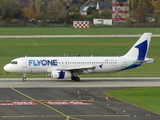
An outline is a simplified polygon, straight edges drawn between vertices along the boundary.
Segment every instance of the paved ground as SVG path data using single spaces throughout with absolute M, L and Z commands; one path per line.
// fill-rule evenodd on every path
M 0 38 L 55 38 L 62 37 L 60 38 L 67 37 L 139 37 L 143 34 L 110 34 L 108 35 L 0 35 Z M 160 37 L 160 34 L 153 34 L 152 37 Z
M 73 120 L 71 119 L 78 120 L 99 120 L 97 119 L 104 120 L 136 120 L 159 120 L 160 116 L 156 114 L 141 108 L 135 106 L 110 97 L 108 101 L 106 99 L 107 96 L 102 93 L 105 91 L 119 89 L 126 89 L 124 88 L 73 88 L 19 88 L 15 88 L 12 87 L 8 88 L 0 88 L 0 116 L 1 116 L 0 120 L 10 120 L 8 119 L 15 120 L 41 120 L 39 119 L 48 120 Z
M 59 120 L 107 120 L 160 120 L 160 115 L 156 114 L 144 109 L 121 101 L 110 97 L 105 95 L 102 93 L 105 91 L 120 89 L 124 89 L 129 88 L 124 86 L 118 87 L 102 87 L 104 83 L 108 84 L 109 86 L 114 83 L 126 82 L 128 85 L 133 83 L 137 80 L 132 79 L 133 81 L 126 79 L 106 79 L 108 80 L 102 79 L 84 79 L 83 82 L 75 82 L 68 80 L 60 81 L 48 79 L 46 80 L 41 79 L 39 80 L 33 78 L 23 83 L 20 79 L 0 79 L 0 120 Z M 139 80 L 145 85 L 149 85 L 152 80 L 159 85 L 159 78 L 150 79 L 144 78 Z M 99 82 L 100 87 L 92 87 Z M 88 86 L 83 87 L 81 86 L 87 83 Z M 78 87 L 77 87 L 79 83 L 81 87 Z M 106 97 L 109 97 L 107 102 Z M 150 81 L 148 83 L 144 80 Z M 42 87 L 37 87 L 40 85 Z
M 145 77 L 137 77 L 135 78 L 81 78 L 81 81 L 79 82 L 71 81 L 70 79 L 66 79 L 60 80 L 48 78 L 27 78 L 27 81 L 25 82 L 22 81 L 22 78 L 4 78 L 0 79 L 0 87 L 7 87 L 11 86 L 16 87 L 36 87 L 42 87 L 40 88 L 47 87 L 54 87 L 52 88 L 59 87 L 57 88 L 62 87 L 88 87 L 86 88 L 91 87 L 153 87 L 160 86 L 160 78 L 158 77 L 149 77 L 151 78 Z

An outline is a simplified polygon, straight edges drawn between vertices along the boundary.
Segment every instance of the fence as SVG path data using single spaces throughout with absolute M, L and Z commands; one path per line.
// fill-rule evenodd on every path
M 40 23 L 36 22 L 38 23 L 0 23 L 0 27 L 73 27 L 73 23 L 67 24 L 66 22 L 65 24 L 63 23 L 59 24 L 61 23 Z M 119 24 L 110 26 L 106 25 L 93 25 L 91 22 L 89 25 L 90 28 L 95 27 L 93 28 L 98 27 L 134 27 L 132 28 L 136 27 L 134 28 L 147 27 L 160 27 L 160 23 L 156 23 L 158 24 L 154 23 L 146 24 L 142 23 L 126 24 Z
M 16 22 L 18 23 L 0 23 L 0 27 L 71 27 L 74 25 L 70 24 L 65 24 L 63 23 L 59 24 L 61 23 L 56 24 L 58 23 L 44 23 L 38 22 L 28 23 L 24 23 L 18 22 L 20 23 Z

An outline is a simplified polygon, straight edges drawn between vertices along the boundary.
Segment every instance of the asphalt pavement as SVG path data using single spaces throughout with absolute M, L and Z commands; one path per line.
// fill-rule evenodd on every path
M 86 37 L 139 37 L 143 34 L 108 34 L 104 35 L 0 35 L 0 38 L 59 38 L 72 37 L 70 38 L 75 37 L 83 37 L 81 38 Z M 160 37 L 160 34 L 152 34 L 152 37 Z
M 122 89 L 126 89 L 129 87 L 88 87 L 90 88 L 84 87 L 64 87 L 56 88 L 52 87 L 50 88 L 46 87 L 40 88 L 34 88 L 30 87 L 26 88 L 18 88 L 10 86 L 9 88 L 0 88 L 0 120 L 42 120 L 99 120 L 153 120 L 160 120 L 160 115 L 128 103 L 119 100 L 103 94 L 103 92 L 113 90 Z M 108 99 L 105 98 L 108 97 Z

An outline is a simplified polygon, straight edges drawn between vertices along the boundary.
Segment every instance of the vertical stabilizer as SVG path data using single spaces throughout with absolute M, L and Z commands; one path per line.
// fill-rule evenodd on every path
M 149 47 L 151 37 L 152 33 L 144 33 L 139 39 L 127 53 L 127 54 L 123 56 L 127 57 L 131 57 L 136 59 L 137 60 L 144 61 L 147 55 Z

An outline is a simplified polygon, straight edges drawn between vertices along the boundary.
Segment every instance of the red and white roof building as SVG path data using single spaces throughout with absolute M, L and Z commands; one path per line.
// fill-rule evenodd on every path
M 115 25 L 120 22 L 125 22 L 126 21 L 126 17 L 129 17 L 129 0 L 112 0 L 112 20 L 114 25 Z

